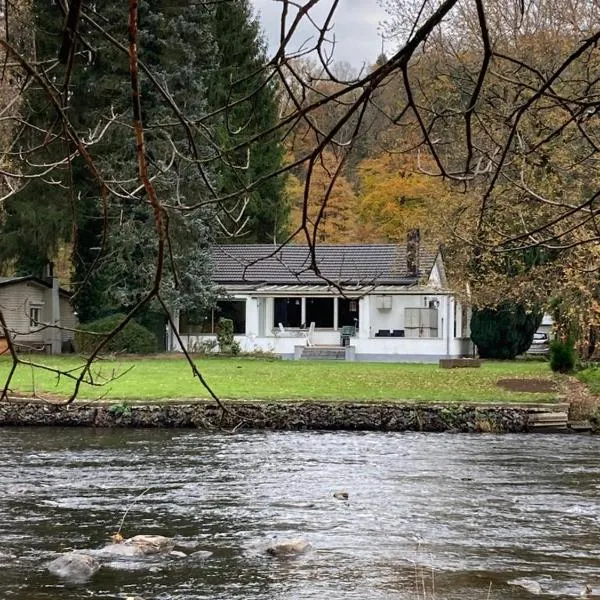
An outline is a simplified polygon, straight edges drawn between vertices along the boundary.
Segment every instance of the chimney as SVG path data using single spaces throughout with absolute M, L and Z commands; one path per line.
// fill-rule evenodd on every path
M 407 232 L 406 251 L 407 275 L 410 277 L 419 277 L 419 261 L 420 233 L 419 229 L 411 229 Z
M 44 279 L 50 283 L 51 281 L 54 277 L 54 264 L 52 261 L 48 261 L 44 267 L 44 270 L 43 275 Z

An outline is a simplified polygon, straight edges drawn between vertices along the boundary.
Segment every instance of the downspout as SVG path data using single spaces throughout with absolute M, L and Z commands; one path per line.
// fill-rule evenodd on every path
M 447 331 L 446 342 L 446 356 L 449 357 L 450 355 L 450 337 L 451 333 L 450 320 L 450 313 L 451 297 L 446 295 L 446 327 Z

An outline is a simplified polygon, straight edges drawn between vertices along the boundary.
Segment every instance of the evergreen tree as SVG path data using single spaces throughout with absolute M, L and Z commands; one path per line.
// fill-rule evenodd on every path
M 128 57 L 92 31 L 89 36 L 96 41 L 94 56 L 82 71 L 78 86 L 82 93 L 74 102 L 75 112 L 87 121 L 101 118 L 108 104 L 120 118 L 95 151 L 103 173 L 113 180 L 112 188 L 121 191 L 125 197 L 110 196 L 108 212 L 108 243 L 93 272 L 88 272 L 102 246 L 104 223 L 102 199 L 98 197 L 98 187 L 83 171 L 78 178 L 80 189 L 86 192 L 79 211 L 78 242 L 75 249 L 75 269 L 78 292 L 75 299 L 82 320 L 92 319 L 118 308 L 129 308 L 145 295 L 153 283 L 157 247 L 152 216 L 146 204 L 126 197 L 131 185 L 116 182 L 137 182 L 135 147 L 128 125 L 131 121 Z M 190 136 L 151 81 L 141 71 L 142 107 L 148 158 L 155 188 L 160 199 L 171 207 L 166 209 L 169 217 L 172 254 L 167 261 L 162 293 L 174 309 L 189 306 L 204 306 L 210 297 L 209 267 L 207 245 L 212 238 L 210 223 L 213 215 L 209 209 L 188 211 L 188 207 L 208 197 L 206 187 L 193 160 L 190 145 L 194 143 L 194 153 L 202 160 L 207 153 L 205 140 L 199 135 Z M 211 34 L 213 9 L 190 2 L 175 7 L 152 0 L 140 3 L 139 57 L 191 123 L 206 113 L 206 75 L 213 67 L 215 48 Z M 122 41 L 126 35 L 121 4 L 113 3 L 105 6 L 103 28 Z M 93 97 L 92 108 L 86 101 Z M 181 286 L 174 290 L 175 281 Z
M 69 239 L 72 231 L 72 197 L 69 192 L 69 162 L 58 163 L 68 155 L 71 149 L 65 140 L 54 108 L 38 84 L 33 82 L 22 95 L 21 117 L 30 127 L 24 127 L 19 139 L 20 160 L 15 155 L 13 168 L 23 176 L 20 190 L 4 202 L 0 216 L 0 262 L 12 262 L 18 275 L 29 275 L 42 276 L 46 265 L 53 259 L 61 243 Z M 34 0 L 32 7 L 32 26 L 36 55 L 40 57 L 56 56 L 60 37 L 60 21 L 51 17 L 58 9 L 41 0 Z M 59 80 L 64 73 L 63 65 L 55 65 L 51 75 Z
M 226 153 L 228 165 L 221 165 L 219 169 L 218 185 L 221 195 L 236 193 L 261 178 L 275 172 L 282 166 L 284 150 L 276 135 L 264 136 L 258 141 L 250 143 L 252 137 L 275 126 L 279 117 L 275 86 L 268 82 L 265 67 L 267 61 L 265 44 L 262 38 L 259 23 L 253 14 L 249 0 L 227 0 L 217 3 L 213 25 L 213 35 L 218 48 L 218 68 L 213 71 L 209 89 L 209 105 L 212 110 L 232 106 L 221 112 L 216 130 L 217 139 L 222 147 L 237 150 Z M 251 190 L 245 215 L 248 219 L 245 229 L 248 233 L 239 239 L 244 243 L 281 241 L 287 227 L 289 208 L 284 192 L 284 179 L 280 176 L 269 178 Z M 233 224 L 226 222 L 226 226 L 236 229 Z
M 518 355 L 523 353 L 530 347 L 534 334 L 542 320 L 542 312 L 538 310 L 527 310 L 523 305 L 506 302 L 495 308 L 474 309 L 471 320 L 471 339 L 477 347 L 479 354 L 482 358 L 495 359 L 513 359 Z

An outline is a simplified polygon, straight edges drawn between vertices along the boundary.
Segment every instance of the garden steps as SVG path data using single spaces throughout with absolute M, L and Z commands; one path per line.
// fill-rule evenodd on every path
M 307 346 L 302 349 L 301 359 L 308 360 L 345 360 L 345 348 L 340 346 Z
M 567 429 L 568 423 L 568 411 L 551 411 L 549 412 L 537 412 L 530 414 L 528 424 L 532 431 L 541 432 L 546 432 L 563 431 Z

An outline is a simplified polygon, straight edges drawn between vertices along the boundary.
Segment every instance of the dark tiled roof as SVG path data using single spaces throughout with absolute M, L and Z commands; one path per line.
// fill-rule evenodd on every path
M 215 270 L 214 279 L 219 284 L 247 282 L 252 283 L 292 284 L 297 283 L 324 283 L 328 281 L 341 285 L 364 284 L 390 284 L 407 285 L 414 284 L 420 277 L 429 275 L 435 260 L 435 254 L 422 247 L 419 254 L 419 277 L 410 276 L 407 270 L 406 245 L 381 244 L 377 245 L 318 245 L 315 249 L 317 265 L 320 271 L 321 277 L 311 268 L 311 260 L 308 247 L 287 245 L 282 248 L 266 244 L 249 244 L 247 245 L 224 245 L 213 248 L 213 258 Z

